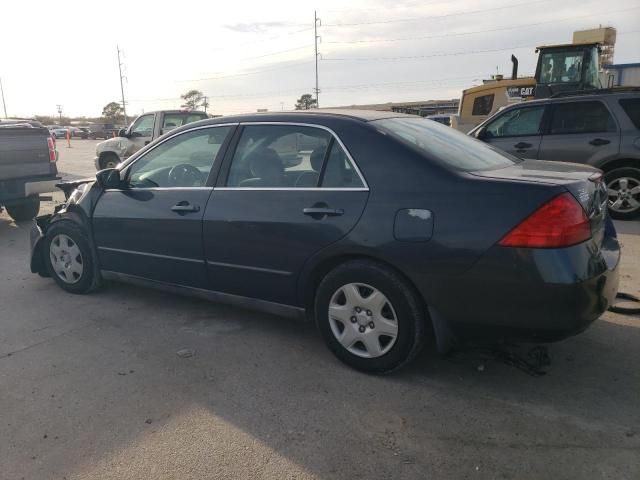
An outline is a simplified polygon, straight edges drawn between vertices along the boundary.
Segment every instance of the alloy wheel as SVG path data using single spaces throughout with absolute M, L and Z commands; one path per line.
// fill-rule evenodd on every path
M 608 200 L 608 205 L 611 210 L 620 213 L 627 213 L 635 211 L 640 208 L 640 181 L 632 177 L 620 177 L 609 182 L 607 186 Z
M 329 321 L 332 333 L 341 345 L 352 354 L 365 358 L 375 358 L 386 354 L 396 342 L 398 334 L 398 320 L 394 309 L 391 303 L 384 294 L 372 286 L 360 283 L 349 283 L 337 289 L 332 296 L 329 305 Z
M 54 271 L 59 278 L 66 283 L 73 284 L 79 281 L 83 272 L 83 258 L 80 249 L 73 239 L 66 235 L 62 234 L 58 234 L 52 240 L 50 246 L 50 257 L 52 266 Z

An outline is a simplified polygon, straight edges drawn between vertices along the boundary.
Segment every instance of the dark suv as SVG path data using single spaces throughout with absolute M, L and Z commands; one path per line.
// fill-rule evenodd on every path
M 602 169 L 605 173 L 611 216 L 620 219 L 629 219 L 640 215 L 640 88 L 623 90 L 602 90 L 591 93 L 567 94 L 553 98 L 522 103 L 503 108 L 474 129 L 468 134 L 522 158 L 583 163 Z

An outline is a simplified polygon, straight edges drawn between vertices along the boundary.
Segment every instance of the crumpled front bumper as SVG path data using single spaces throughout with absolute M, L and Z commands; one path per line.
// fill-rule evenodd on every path
M 30 269 L 32 273 L 38 273 L 44 275 L 47 273 L 43 249 L 46 228 L 52 216 L 51 214 L 35 217 L 30 230 Z

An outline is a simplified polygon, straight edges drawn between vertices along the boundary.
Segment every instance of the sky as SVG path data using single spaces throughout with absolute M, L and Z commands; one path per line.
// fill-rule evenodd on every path
M 604 25 L 617 27 L 615 63 L 640 63 L 640 3 L 636 0 L 482 0 L 350 0 L 190 1 L 73 1 L 57 2 L 4 0 L 0 5 L 0 72 L 9 116 L 57 115 L 57 104 L 67 116 L 98 116 L 108 102 L 121 100 L 116 45 L 122 50 L 125 98 L 129 117 L 146 111 L 181 107 L 180 95 L 193 88 L 209 96 L 211 114 L 232 114 L 267 109 L 272 111 L 293 109 L 297 97 L 314 89 L 314 10 L 318 15 L 320 107 L 360 104 L 459 98 L 462 89 L 477 84 L 494 73 L 511 74 L 510 54 L 518 56 L 521 75 L 534 74 L 536 57 L 533 49 L 538 45 L 572 42 L 572 31 Z

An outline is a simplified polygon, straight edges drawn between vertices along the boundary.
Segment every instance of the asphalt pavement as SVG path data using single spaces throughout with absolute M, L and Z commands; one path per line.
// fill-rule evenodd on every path
M 549 346 L 550 363 L 544 376 L 534 376 L 481 350 L 468 350 L 443 358 L 428 348 L 408 369 L 383 378 L 359 373 L 340 364 L 324 346 L 313 325 L 118 283 L 106 283 L 99 292 L 83 296 L 64 293 L 51 281 L 28 272 L 28 223 L 15 224 L 5 213 L 0 214 L 0 479 L 206 479 L 210 478 L 329 479 L 640 479 L 640 318 L 608 313 L 583 334 Z M 640 295 L 640 222 L 617 223 L 623 245 L 622 290 Z M 96 141 L 74 140 L 70 149 L 61 142 L 59 167 L 65 178 L 80 178 L 94 174 L 93 157 Z M 41 209 L 49 212 L 62 195 L 58 194 Z

